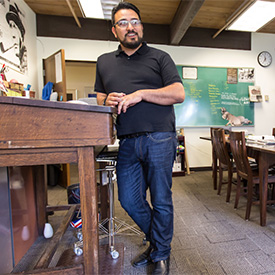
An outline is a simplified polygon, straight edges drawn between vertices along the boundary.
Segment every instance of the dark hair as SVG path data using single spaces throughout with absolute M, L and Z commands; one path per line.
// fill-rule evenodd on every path
M 6 15 L 6 19 L 9 25 L 11 20 L 12 21 L 17 25 L 17 26 L 21 33 L 22 38 L 24 41 L 25 29 L 21 20 L 19 16 L 19 12 L 20 14 L 21 12 L 16 4 L 13 5 L 15 6 L 11 5 L 9 7 L 9 13 L 8 11 Z
M 131 9 L 136 12 L 140 20 L 141 20 L 140 13 L 139 9 L 134 5 L 132 3 L 126 2 L 120 2 L 119 4 L 115 6 L 112 10 L 112 22 L 113 26 L 115 24 L 114 19 L 115 15 L 119 10 L 124 9 Z

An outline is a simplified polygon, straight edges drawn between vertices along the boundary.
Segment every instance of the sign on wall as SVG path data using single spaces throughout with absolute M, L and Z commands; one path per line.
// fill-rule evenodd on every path
M 25 14 L 23 10 L 16 2 L 17 1 L 0 0 L 0 62 L 5 65 L 9 67 L 19 71 L 24 74 L 28 71 L 27 58 L 27 48 L 25 44 L 26 29 L 25 26 Z

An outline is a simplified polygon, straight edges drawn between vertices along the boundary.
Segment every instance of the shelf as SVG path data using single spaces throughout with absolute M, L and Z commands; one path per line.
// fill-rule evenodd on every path
M 173 177 L 181 176 L 185 176 L 185 152 L 177 152 L 177 156 L 181 156 L 180 157 L 181 170 L 179 171 L 174 171 L 172 174 Z M 185 145 L 185 137 L 183 136 L 178 136 L 178 145 L 186 146 Z

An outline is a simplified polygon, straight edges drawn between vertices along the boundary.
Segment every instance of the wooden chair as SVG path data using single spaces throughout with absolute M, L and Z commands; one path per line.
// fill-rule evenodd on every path
M 272 135 L 275 136 L 275 128 L 273 128 L 272 131 Z
M 213 145 L 217 158 L 219 162 L 219 179 L 218 190 L 217 194 L 220 195 L 222 186 L 223 184 L 227 184 L 227 189 L 226 202 L 229 202 L 231 193 L 232 183 L 233 172 L 236 172 L 236 170 L 233 163 L 233 159 L 231 158 L 230 158 L 228 145 L 226 143 L 225 137 L 225 133 L 223 129 L 219 129 L 217 130 L 213 130 Z M 228 172 L 228 176 L 227 181 L 223 181 L 223 174 L 226 170 Z
M 217 162 L 217 158 L 216 153 L 214 149 L 213 142 L 213 131 L 216 130 L 223 129 L 221 128 L 217 128 L 211 127 L 210 130 L 211 141 L 212 147 L 212 170 L 213 186 L 214 190 L 217 190 L 217 169 L 218 171 Z
M 231 152 L 235 161 L 237 172 L 237 187 L 235 203 L 235 208 L 237 208 L 240 195 L 241 187 L 241 180 L 244 179 L 247 181 L 247 202 L 245 218 L 247 221 L 250 217 L 251 209 L 253 203 L 255 204 L 259 204 L 259 200 L 253 201 L 253 190 L 256 185 L 259 185 L 259 174 L 258 169 L 252 169 L 248 159 L 246 145 L 245 136 L 245 132 L 230 132 L 230 146 Z M 275 176 L 269 175 L 268 178 L 268 183 L 275 183 Z M 268 204 L 274 203 L 275 201 L 268 200 L 267 203 Z

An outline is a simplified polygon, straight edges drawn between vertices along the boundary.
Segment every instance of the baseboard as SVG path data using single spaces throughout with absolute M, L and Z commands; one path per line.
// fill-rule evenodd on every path
M 211 171 L 212 169 L 212 167 L 211 166 L 207 167 L 209 166 L 205 166 L 203 167 L 194 167 L 190 168 L 190 171 L 195 171 L 193 172 L 200 171 Z

